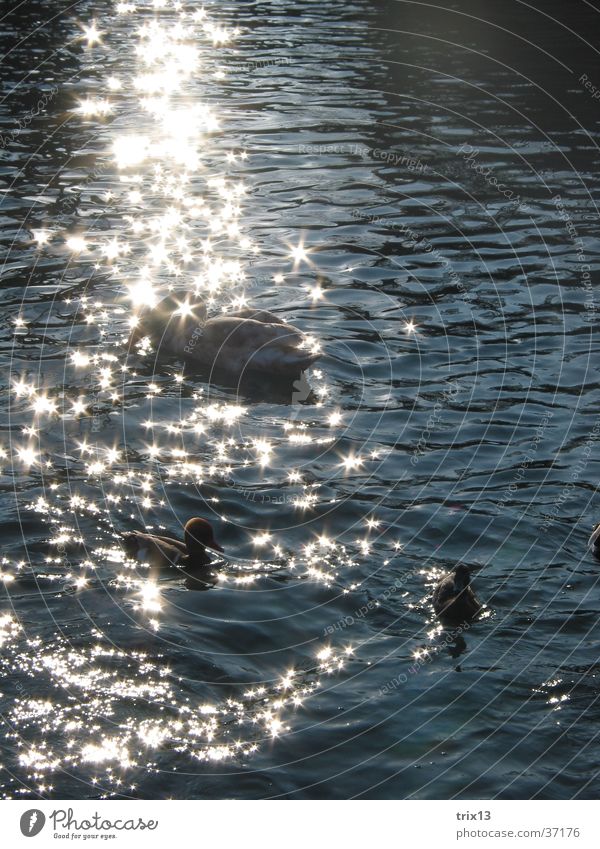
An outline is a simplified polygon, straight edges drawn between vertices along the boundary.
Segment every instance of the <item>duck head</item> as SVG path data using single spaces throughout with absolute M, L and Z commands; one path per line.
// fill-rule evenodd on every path
M 454 578 L 454 586 L 457 593 L 461 592 L 469 586 L 471 578 L 469 569 L 465 564 L 461 564 L 455 569 Z
M 206 547 L 220 552 L 224 551 L 223 547 L 215 540 L 212 526 L 208 521 L 202 518 L 196 517 L 191 519 L 186 523 L 184 531 L 184 539 L 190 558 L 204 553 Z
M 201 327 L 205 322 L 207 317 L 206 306 L 202 301 L 191 301 L 179 296 L 169 295 L 163 299 L 154 307 L 146 310 L 139 317 L 130 337 L 131 344 L 135 344 L 145 337 L 149 337 L 154 342 L 160 343 L 163 339 L 172 336 L 176 338 L 188 332 L 190 327 Z

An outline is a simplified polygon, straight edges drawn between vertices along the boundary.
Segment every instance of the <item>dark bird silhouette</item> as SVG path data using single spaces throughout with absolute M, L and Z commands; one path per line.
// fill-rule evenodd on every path
M 131 558 L 150 565 L 150 567 L 158 571 L 174 567 L 187 571 L 205 570 L 212 562 L 206 548 L 221 552 L 225 551 L 215 539 L 212 527 L 208 521 L 202 518 L 196 517 L 191 519 L 185 524 L 183 541 L 165 536 L 134 531 L 122 533 L 122 545 L 127 555 Z
M 456 624 L 472 621 L 481 610 L 481 604 L 475 595 L 470 585 L 471 577 L 467 566 L 460 564 L 451 572 L 445 574 L 436 586 L 433 593 L 433 604 L 436 615 L 443 621 Z

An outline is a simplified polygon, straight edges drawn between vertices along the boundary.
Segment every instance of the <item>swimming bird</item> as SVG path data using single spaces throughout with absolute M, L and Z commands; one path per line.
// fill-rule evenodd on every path
M 204 569 L 212 563 L 206 548 L 221 552 L 225 551 L 215 539 L 212 527 L 208 521 L 202 518 L 194 517 L 185 524 L 183 541 L 165 536 L 134 531 L 122 533 L 122 542 L 124 550 L 129 557 L 148 564 L 155 570 L 167 569 L 174 566 L 186 571 Z
M 592 551 L 595 556 L 600 557 L 600 524 L 597 524 L 593 529 L 592 533 L 589 540 L 588 544 Z
M 207 318 L 206 307 L 203 302 L 181 303 L 175 296 L 167 296 L 154 307 L 141 315 L 130 336 L 130 344 L 135 344 L 146 338 L 159 350 L 163 350 L 190 362 L 239 374 L 247 370 L 287 376 L 297 376 L 320 356 L 306 335 L 271 312 L 247 308 L 213 318 Z
M 433 604 L 435 612 L 440 619 L 455 623 L 467 622 L 472 620 L 481 610 L 481 605 L 470 586 L 470 572 L 467 566 L 459 564 L 454 571 L 445 574 L 436 586 L 433 595 Z

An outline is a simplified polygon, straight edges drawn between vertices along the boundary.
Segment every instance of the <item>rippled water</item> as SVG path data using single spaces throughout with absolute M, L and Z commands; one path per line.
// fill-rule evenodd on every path
M 596 362 L 599 102 L 594 97 L 596 11 L 589 5 L 460 2 L 451 11 L 415 2 L 217 2 L 207 7 L 211 30 L 194 5 L 138 3 L 82 2 L 65 14 L 57 4 L 28 1 L 3 17 L 1 206 L 2 272 L 2 473 L 3 593 L 0 611 L 1 786 L 4 797 L 383 798 L 591 797 L 597 794 L 598 652 L 597 565 L 585 548 L 598 514 L 598 368 Z M 126 355 L 131 308 L 150 291 L 190 293 L 200 272 L 215 313 L 241 298 L 279 314 L 319 340 L 324 356 L 299 384 L 280 386 L 264 374 L 243 385 L 189 369 L 169 357 Z M 118 532 L 146 527 L 176 534 L 189 515 L 210 516 L 229 556 L 217 585 L 200 593 L 177 574 L 150 576 L 122 558 Z M 437 576 L 460 561 L 471 565 L 486 614 L 459 636 L 436 625 L 429 596 Z M 78 104 L 106 100 L 107 114 L 84 115 Z M 168 72 L 171 85 L 138 78 Z M 143 97 L 169 97 L 144 109 Z

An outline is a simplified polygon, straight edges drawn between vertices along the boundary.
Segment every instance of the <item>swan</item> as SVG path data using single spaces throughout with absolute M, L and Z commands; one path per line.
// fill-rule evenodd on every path
M 134 345 L 147 338 L 157 349 L 180 357 L 186 361 L 238 374 L 248 370 L 254 372 L 265 372 L 270 375 L 297 376 L 317 359 L 319 354 L 311 340 L 298 329 L 285 323 L 271 312 L 249 308 L 240 309 L 234 313 L 208 318 L 204 302 L 182 303 L 174 296 L 170 295 L 161 300 L 156 306 L 142 313 L 132 331 L 129 345 Z

